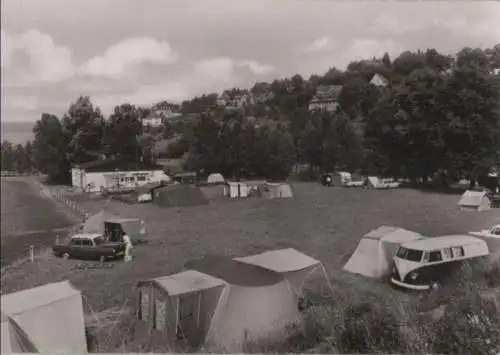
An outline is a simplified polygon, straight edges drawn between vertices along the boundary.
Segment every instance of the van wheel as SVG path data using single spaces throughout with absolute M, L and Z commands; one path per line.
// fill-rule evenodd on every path
M 106 259 L 107 258 L 103 255 L 102 255 L 99 257 L 99 261 L 102 263 L 104 263 Z
M 63 253 L 62 256 L 64 260 L 68 260 L 70 258 L 70 254 L 68 253 Z

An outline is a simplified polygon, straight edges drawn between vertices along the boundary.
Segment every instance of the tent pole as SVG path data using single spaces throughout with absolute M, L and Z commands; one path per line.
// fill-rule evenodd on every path
M 325 268 L 323 264 L 320 264 L 321 266 L 322 271 L 328 286 L 331 292 L 333 298 L 334 292 L 333 287 L 331 283 Z

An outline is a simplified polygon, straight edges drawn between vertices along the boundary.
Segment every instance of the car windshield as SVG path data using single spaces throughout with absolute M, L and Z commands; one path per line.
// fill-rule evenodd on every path
M 400 247 L 397 252 L 396 256 L 402 259 L 403 259 L 416 262 L 420 262 L 422 258 L 423 252 L 419 250 L 408 249 L 403 247 Z
M 98 245 L 104 244 L 105 242 L 104 238 L 102 237 L 97 237 L 93 239 L 95 244 Z

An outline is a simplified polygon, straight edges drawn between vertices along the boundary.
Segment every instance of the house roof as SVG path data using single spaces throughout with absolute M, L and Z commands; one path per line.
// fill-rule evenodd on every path
M 87 172 L 96 172 L 129 171 L 145 171 L 162 170 L 162 166 L 158 164 L 139 162 L 133 162 L 117 159 L 103 159 L 80 164 L 76 164 L 72 167 L 84 170 Z
M 262 267 L 248 264 L 223 256 L 208 255 L 201 259 L 190 261 L 185 264 L 185 268 L 195 270 L 215 277 L 223 280 L 232 285 L 246 287 L 257 287 L 273 285 L 285 280 L 283 276 L 276 272 L 266 269 Z
M 420 239 L 403 243 L 402 246 L 406 248 L 420 250 L 428 251 L 432 250 L 458 246 L 462 246 L 476 244 L 486 244 L 486 242 L 481 239 L 475 237 L 464 235 L 448 235 L 444 236 L 436 237 L 432 238 Z
M 316 96 L 327 96 L 338 97 L 343 87 L 342 85 L 319 85 L 316 90 Z

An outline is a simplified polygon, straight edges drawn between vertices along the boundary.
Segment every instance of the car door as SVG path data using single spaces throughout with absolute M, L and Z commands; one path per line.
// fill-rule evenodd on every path
M 82 240 L 79 238 L 73 238 L 70 243 L 69 250 L 70 248 L 69 253 L 71 257 L 80 258 L 82 257 Z
M 81 258 L 86 259 L 94 259 L 98 257 L 96 253 L 96 249 L 92 240 L 88 239 L 82 239 L 81 252 L 82 255 Z

